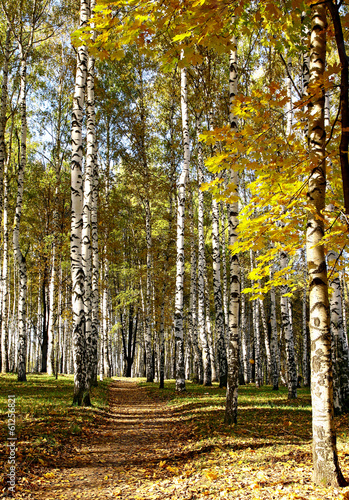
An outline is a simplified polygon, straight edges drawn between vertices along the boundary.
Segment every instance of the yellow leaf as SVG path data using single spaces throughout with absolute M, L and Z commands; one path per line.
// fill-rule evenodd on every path
M 206 477 L 212 481 L 218 478 L 218 477 L 217 473 L 213 472 L 207 472 L 206 475 Z

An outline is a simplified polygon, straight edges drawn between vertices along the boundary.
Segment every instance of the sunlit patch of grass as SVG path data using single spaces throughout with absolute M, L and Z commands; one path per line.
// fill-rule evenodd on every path
M 224 492 L 223 498 L 304 498 L 298 494 L 306 492 L 306 497 L 326 500 L 338 498 L 338 494 L 329 488 L 319 489 L 311 483 L 312 468 L 312 443 L 311 400 L 309 388 L 301 388 L 297 390 L 298 398 L 289 401 L 287 387 L 282 387 L 277 391 L 273 391 L 271 386 L 256 388 L 254 384 L 239 386 L 238 409 L 238 421 L 236 425 L 228 425 L 224 423 L 226 396 L 226 391 L 215 384 L 211 387 L 204 387 L 186 381 L 186 392 L 176 394 L 174 381 L 165 381 L 166 389 L 159 390 L 157 384 L 142 384 L 155 400 L 162 400 L 170 407 L 172 416 L 188 428 L 188 439 L 183 449 L 193 457 L 190 463 L 184 465 L 193 471 L 192 488 L 197 490 L 199 499 L 210 493 L 210 498 L 216 498 Z M 339 456 L 344 475 L 348 478 L 349 449 L 348 414 L 335 418 Z M 208 480 L 207 493 L 201 490 Z
M 15 422 L 15 434 L 17 439 L 16 466 L 21 469 L 31 468 L 35 466 L 43 466 L 54 461 L 71 446 L 74 436 L 81 436 L 89 431 L 89 425 L 98 413 L 105 408 L 108 402 L 108 387 L 110 378 L 98 383 L 98 387 L 93 388 L 91 396 L 93 407 L 88 408 L 72 406 L 73 394 L 73 375 L 60 375 L 56 378 L 45 374 L 27 374 L 27 382 L 18 382 L 16 374 L 0 374 L 0 381 L 1 390 L 0 399 L 0 454 L 5 458 L 7 454 L 5 447 L 8 436 L 8 395 L 15 395 L 16 405 Z

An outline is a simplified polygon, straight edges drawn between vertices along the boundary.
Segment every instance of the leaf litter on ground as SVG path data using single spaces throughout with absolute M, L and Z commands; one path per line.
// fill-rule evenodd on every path
M 18 429 L 18 480 L 15 498 L 28 499 L 80 499 L 117 498 L 130 500 L 171 499 L 240 499 L 263 500 L 279 499 L 334 500 L 349 500 L 349 488 L 339 489 L 315 487 L 311 481 L 312 466 L 311 453 L 311 411 L 309 389 L 301 388 L 297 400 L 288 402 L 285 387 L 276 392 L 268 386 L 257 389 L 251 384 L 239 387 L 239 408 L 238 425 L 226 426 L 224 422 L 225 390 L 214 385 L 208 388 L 187 382 L 187 392 L 176 394 L 174 381 L 167 381 L 165 389 L 159 390 L 156 384 L 146 384 L 138 380 L 122 379 L 104 382 L 97 394 L 99 405 L 89 409 L 69 407 L 73 379 L 66 377 L 53 382 L 53 377 L 37 376 L 25 390 L 9 378 L 9 394 L 15 388 L 20 396 L 19 412 L 20 422 L 26 423 Z M 340 464 L 345 477 L 349 477 L 349 447 L 347 415 L 336 417 L 337 434 Z M 30 406 L 39 382 L 46 390 L 46 396 L 50 395 L 47 385 L 51 385 L 51 402 L 49 406 L 44 392 L 37 401 L 34 412 Z M 3 416 L 4 434 L 6 430 L 6 418 Z

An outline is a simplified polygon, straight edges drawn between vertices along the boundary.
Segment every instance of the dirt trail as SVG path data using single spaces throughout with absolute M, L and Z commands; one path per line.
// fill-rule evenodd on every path
M 57 468 L 48 470 L 39 483 L 37 491 L 29 498 L 54 499 L 74 499 L 119 498 L 123 499 L 162 498 L 166 496 L 161 492 L 162 488 L 160 483 L 165 479 L 164 490 L 167 486 L 166 481 L 172 469 L 178 473 L 179 462 L 187 458 L 183 449 L 184 442 L 190 437 L 189 432 L 174 413 L 164 402 L 151 400 L 145 389 L 131 382 L 117 381 L 110 386 L 109 409 L 95 419 L 93 427 L 81 436 L 81 442 L 76 452 Z

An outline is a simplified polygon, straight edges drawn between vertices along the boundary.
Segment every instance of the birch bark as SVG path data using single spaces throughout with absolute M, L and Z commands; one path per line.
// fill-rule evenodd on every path
M 225 326 L 223 306 L 221 283 L 221 261 L 220 257 L 219 230 L 219 206 L 217 201 L 212 197 L 212 239 L 213 261 L 213 285 L 215 309 L 216 316 L 215 317 L 217 351 L 219 375 L 219 387 L 227 387 L 227 362 L 225 340 Z
M 336 445 L 336 439 L 333 415 L 333 391 L 331 357 L 330 323 L 327 274 L 324 247 L 320 242 L 324 234 L 324 225 L 321 213 L 325 206 L 326 170 L 325 147 L 324 112 L 324 92 L 311 97 L 309 109 L 309 142 L 312 170 L 309 180 L 307 198 L 311 209 L 307 224 L 306 243 L 309 280 L 309 302 L 310 314 L 309 323 L 311 343 L 311 380 L 313 435 L 313 479 L 316 484 L 337 486 L 346 484 L 339 466 Z M 327 24 L 325 4 L 312 4 L 311 9 L 310 68 L 310 83 L 315 86 L 319 85 L 325 71 L 326 51 L 326 32 Z
M 84 102 L 86 86 L 88 53 L 86 45 L 82 45 L 77 48 L 77 63 L 72 118 L 72 148 L 71 171 L 71 259 L 72 293 L 73 331 L 74 380 L 74 389 L 73 404 L 81 405 L 83 400 L 86 380 L 86 348 L 84 303 L 85 279 L 82 258 L 83 199 L 82 154 L 82 125 Z M 89 18 L 89 0 L 81 0 L 80 7 L 80 28 L 85 26 Z
M 288 399 L 293 399 L 297 398 L 297 371 L 294 348 L 294 340 L 291 316 L 290 311 L 290 300 L 288 296 L 284 296 L 289 292 L 287 284 L 281 287 L 281 296 L 280 300 L 282 329 L 285 341 L 286 357 L 287 375 L 288 395 Z M 285 252 L 281 250 L 280 258 L 281 268 L 285 269 L 287 266 L 287 262 L 288 258 Z
M 9 369 L 8 342 L 8 271 L 8 243 L 9 239 L 8 222 L 8 161 L 6 161 L 5 129 L 6 127 L 6 114 L 8 94 L 8 75 L 10 39 L 10 29 L 8 28 L 6 33 L 5 50 L 5 56 L 3 68 L 3 75 L 1 101 L 0 120 L 0 197 L 0 209 L 2 213 L 3 231 L 3 246 L 2 261 L 1 284 L 1 361 L 2 359 L 1 369 L 3 373 L 7 373 Z
M 270 311 L 271 335 L 270 349 L 271 351 L 271 371 L 273 390 L 279 390 L 279 382 L 280 360 L 280 354 L 278 342 L 277 320 L 276 317 L 276 304 L 275 289 L 276 288 L 272 287 L 270 293 L 271 304 Z
M 182 122 L 183 144 L 183 151 L 184 151 L 182 172 L 178 182 L 177 219 L 177 254 L 176 277 L 175 304 L 174 330 L 176 346 L 176 390 L 180 392 L 185 391 L 184 343 L 183 324 L 183 295 L 184 273 L 184 226 L 185 204 L 185 194 L 187 181 L 189 173 L 190 152 L 189 147 L 189 131 L 188 118 L 187 95 L 187 72 L 186 68 L 181 68 L 181 100 Z
M 198 321 L 199 335 L 202 349 L 203 369 L 203 384 L 209 387 L 212 383 L 211 358 L 206 327 L 205 314 L 205 261 L 206 263 L 205 254 L 204 223 L 204 199 L 203 191 L 199 190 L 204 180 L 203 170 L 204 166 L 203 155 L 201 142 L 198 140 L 198 184 L 199 188 L 198 193 L 198 236 L 199 240 L 198 249 Z M 197 135 L 199 139 L 200 131 L 197 119 Z
M 152 268 L 152 247 L 151 224 L 151 216 L 149 200 L 147 197 L 144 201 L 144 205 L 146 217 L 146 231 L 147 253 L 147 264 L 146 287 L 145 312 L 145 340 L 146 362 L 146 374 L 147 382 L 153 382 L 154 378 L 154 371 L 152 349 L 152 331 L 151 327 L 152 317 L 152 278 L 151 274 Z
M 308 343 L 307 320 L 307 275 L 306 262 L 305 260 L 304 279 L 304 286 L 302 308 L 302 313 L 303 319 L 302 317 L 303 339 L 303 352 L 302 363 L 303 385 L 309 388 L 310 384 L 309 361 L 309 347 Z
M 86 88 L 87 144 L 83 199 L 83 213 L 82 217 L 83 221 L 82 234 L 82 260 L 84 272 L 84 304 L 85 326 L 86 350 L 86 385 L 83 403 L 86 407 L 91 405 L 90 395 L 91 387 L 96 384 L 98 331 L 93 323 L 93 313 L 96 314 L 96 304 L 93 311 L 93 304 L 95 289 L 93 292 L 93 278 L 95 279 L 93 267 L 92 221 L 93 203 L 96 202 L 94 190 L 96 162 L 97 162 L 95 103 L 94 83 L 95 75 L 95 58 L 89 53 L 87 63 Z M 90 12 L 92 12 L 95 6 L 95 0 L 90 0 Z M 97 230 L 96 221 L 94 221 L 94 230 Z M 92 40 L 96 36 L 92 34 Z
M 237 254 L 231 254 L 230 259 L 230 284 L 229 303 L 228 326 L 229 330 L 228 341 L 228 375 L 225 416 L 225 423 L 237 423 L 238 391 L 239 357 L 239 325 L 240 303 L 240 266 Z M 230 125 L 233 130 L 237 130 L 238 126 L 237 120 L 232 111 L 233 100 L 237 92 L 238 73 L 237 72 L 237 54 L 236 41 L 234 37 L 233 42 L 235 47 L 230 54 L 230 71 L 229 76 L 230 106 Z M 238 201 L 228 204 L 229 244 L 233 245 L 238 239 L 237 231 L 238 223 Z M 235 195 L 238 196 L 238 175 L 237 171 L 232 170 L 231 177 L 231 181 L 235 189 Z
M 13 234 L 13 246 L 18 268 L 19 276 L 18 313 L 18 356 L 17 363 L 18 381 L 26 381 L 26 366 L 27 344 L 26 318 L 27 304 L 26 306 L 27 294 L 27 273 L 26 260 L 20 248 L 19 239 L 23 199 L 24 179 L 24 173 L 26 165 L 26 146 L 27 126 L 26 103 L 26 83 L 27 61 L 27 53 L 20 42 L 20 99 L 21 127 L 20 150 L 20 161 L 18 167 L 18 177 L 17 196 Z
M 330 319 L 331 341 L 331 352 L 333 371 L 334 407 L 335 413 L 340 414 L 349 410 L 349 358 L 347 346 L 345 342 L 343 323 L 343 314 L 341 286 L 338 274 L 332 280 L 331 284 L 332 292 L 330 300 Z M 338 253 L 330 249 L 327 256 L 329 267 L 335 266 L 338 258 Z
M 189 210 L 190 228 L 190 258 L 191 262 L 190 281 L 190 299 L 188 319 L 191 343 L 193 348 L 194 360 L 193 381 L 200 384 L 203 384 L 203 368 L 202 355 L 198 343 L 198 332 L 197 309 L 197 261 L 195 247 L 194 228 L 193 205 L 193 196 L 191 195 Z

